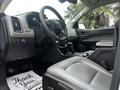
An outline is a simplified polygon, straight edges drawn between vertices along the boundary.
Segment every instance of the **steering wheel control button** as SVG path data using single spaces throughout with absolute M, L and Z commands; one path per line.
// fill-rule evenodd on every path
M 26 40 L 24 39 L 21 40 L 22 43 L 26 43 Z

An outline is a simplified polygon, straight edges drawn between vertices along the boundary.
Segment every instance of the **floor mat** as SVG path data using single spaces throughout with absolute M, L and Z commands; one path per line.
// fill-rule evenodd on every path
M 7 83 L 10 89 L 11 90 L 42 90 L 42 77 L 38 75 L 34 72 L 33 71 L 30 71 L 20 74 L 10 77 L 7 78 Z

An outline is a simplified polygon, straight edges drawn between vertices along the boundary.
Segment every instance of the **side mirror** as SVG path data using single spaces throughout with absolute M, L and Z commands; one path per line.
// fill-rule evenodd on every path
M 78 28 L 81 29 L 85 29 L 85 25 L 83 24 L 78 24 Z
M 72 3 L 77 4 L 77 0 L 58 0 L 62 3 L 63 3 L 67 1 L 70 3 Z

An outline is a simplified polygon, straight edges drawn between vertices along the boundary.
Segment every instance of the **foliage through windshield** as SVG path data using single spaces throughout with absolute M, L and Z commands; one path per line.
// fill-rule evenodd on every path
M 63 4 L 58 1 L 60 0 L 51 0 L 53 1 L 49 0 L 12 0 L 12 1 L 6 10 L 5 13 L 9 15 L 15 15 L 20 14 L 26 12 L 33 11 L 37 11 L 39 12 L 41 7 L 45 6 L 46 5 L 52 6 L 54 8 L 58 11 L 67 22 L 69 21 L 79 13 L 82 9 L 86 7 L 86 5 L 79 1 L 77 4 L 69 4 L 68 2 L 64 3 Z M 120 16 L 120 3 L 115 3 L 117 4 L 106 5 L 108 6 L 103 6 L 90 12 L 83 17 L 79 22 L 79 24 L 84 24 L 85 28 L 88 29 L 93 29 L 106 27 L 113 26 L 115 22 Z M 48 14 L 51 17 L 54 15 Z
M 84 18 L 80 19 L 79 24 L 84 24 L 86 30 L 87 29 L 94 29 L 101 28 L 105 28 L 109 27 L 114 26 L 115 22 L 120 18 L 120 3 L 115 3 L 113 4 L 108 5 L 104 6 L 103 6 L 94 10 L 90 12 L 84 16 L 82 17 Z M 78 12 L 78 11 L 83 10 L 81 9 L 85 7 L 86 6 L 82 3 L 80 2 L 77 4 L 71 4 L 68 9 L 67 13 L 65 17 L 67 18 L 65 19 L 70 19 L 74 17 Z

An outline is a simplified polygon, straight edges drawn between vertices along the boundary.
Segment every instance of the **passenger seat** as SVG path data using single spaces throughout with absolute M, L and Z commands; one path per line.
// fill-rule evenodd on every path
M 46 90 L 109 90 L 111 82 L 112 76 L 112 74 L 108 71 L 104 69 L 104 68 L 90 60 L 89 59 L 77 56 L 70 58 L 66 60 L 60 62 L 54 65 L 49 68 L 48 69 L 44 77 L 43 78 L 43 89 Z

